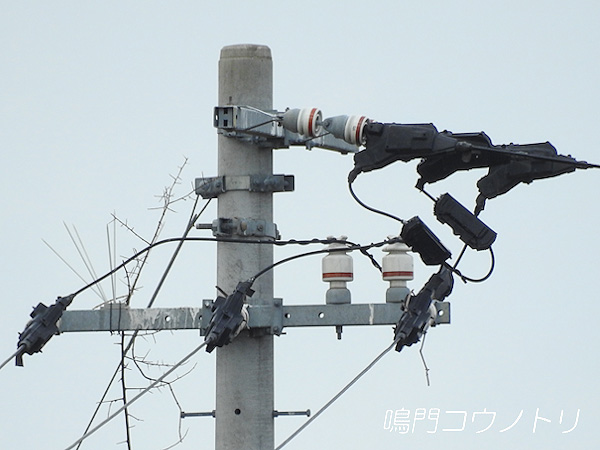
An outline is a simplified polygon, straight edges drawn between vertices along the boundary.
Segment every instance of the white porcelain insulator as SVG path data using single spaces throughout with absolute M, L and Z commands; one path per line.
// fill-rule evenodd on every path
M 316 108 L 305 108 L 307 109 L 302 109 L 298 115 L 297 126 L 298 133 L 307 137 L 315 137 L 323 134 L 322 121 L 322 111 Z
M 414 263 L 413 256 L 409 254 L 410 248 L 405 244 L 401 242 L 397 242 L 392 244 L 388 244 L 381 249 L 388 254 L 383 257 L 382 264 L 382 276 L 385 281 L 408 280 L 414 280 Z
M 327 254 L 322 260 L 322 280 L 326 282 L 348 282 L 353 280 L 353 258 L 344 250 L 338 250 Z M 333 243 L 328 246 L 329 249 L 344 249 L 348 247 L 339 241 L 338 243 Z M 345 240 L 344 236 L 339 240 Z

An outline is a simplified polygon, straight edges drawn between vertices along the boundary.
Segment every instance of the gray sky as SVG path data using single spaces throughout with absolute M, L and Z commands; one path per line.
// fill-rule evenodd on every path
M 0 146 L 2 153 L 2 255 L 3 317 L 0 332 L 0 360 L 12 353 L 32 306 L 78 290 L 83 284 L 43 243 L 43 238 L 89 281 L 89 277 L 62 223 L 76 227 L 98 274 L 109 270 L 107 227 L 113 213 L 148 238 L 157 224 L 160 195 L 187 156 L 177 195 L 187 194 L 195 177 L 216 175 L 216 133 L 212 126 L 212 110 L 217 100 L 217 64 L 221 47 L 242 42 L 269 45 L 274 59 L 274 107 L 320 107 L 326 116 L 360 113 L 379 121 L 432 124 L 456 132 L 485 131 L 495 143 L 552 142 L 561 153 L 600 163 L 597 140 L 600 68 L 598 57 L 600 5 L 593 1 L 504 1 L 271 2 L 102 2 L 99 6 L 72 2 L 3 2 L 0 18 Z M 424 349 L 432 383 L 428 388 L 417 347 L 390 354 L 286 449 L 322 448 L 556 448 L 587 449 L 598 443 L 597 373 L 600 361 L 595 348 L 600 336 L 595 323 L 600 311 L 596 297 L 600 171 L 582 171 L 516 188 L 489 203 L 480 217 L 497 232 L 495 273 L 489 281 L 476 285 L 457 282 L 452 297 L 452 324 L 431 330 Z M 106 334 L 66 334 L 53 338 L 41 354 L 26 358 L 24 369 L 10 365 L 1 370 L 0 448 L 66 448 L 82 433 L 120 358 L 119 337 Z M 296 192 L 276 194 L 275 221 L 286 240 L 347 234 L 354 242 L 375 242 L 400 231 L 396 223 L 363 210 L 347 193 L 346 176 L 353 165 L 351 157 L 326 151 L 295 148 L 275 152 L 275 172 L 296 175 Z M 339 342 L 333 329 L 294 329 L 276 339 L 276 409 L 285 410 L 318 409 L 392 341 L 392 328 L 348 328 Z M 397 163 L 357 178 L 355 190 L 368 203 L 406 218 L 419 214 L 457 256 L 461 245 L 448 228 L 433 220 L 431 201 L 414 189 L 416 164 Z M 198 306 L 203 298 L 215 297 L 215 250 L 213 244 L 188 243 L 155 306 Z M 178 440 L 178 410 L 168 390 L 147 395 L 133 406 L 133 448 L 162 449 Z M 313 257 L 285 265 L 275 271 L 275 294 L 287 304 L 323 304 L 327 286 L 320 279 L 320 258 Z M 194 371 L 172 386 L 185 412 L 214 409 L 214 354 L 202 353 L 193 358 Z M 195 332 L 162 333 L 139 342 L 135 352 L 153 361 L 176 362 L 202 339 Z M 386 285 L 366 259 L 355 255 L 354 302 L 383 302 Z M 430 420 L 420 421 L 408 435 L 384 429 L 386 411 L 441 411 L 436 433 Z M 153 251 L 132 305 L 144 307 L 173 249 Z M 457 175 L 430 187 L 433 196 L 449 192 L 471 208 L 479 172 Z M 183 449 L 214 448 L 213 419 L 185 419 Z M 85 442 L 84 449 L 124 448 L 124 421 L 118 418 Z M 193 203 L 181 201 L 166 218 L 162 237 L 180 236 Z M 475 278 L 488 272 L 488 254 L 469 253 L 459 268 Z M 119 259 L 145 246 L 122 228 L 116 228 Z M 304 418 L 278 418 L 275 442 L 280 442 L 302 423 Z M 90 291 L 77 298 L 72 309 L 90 309 L 102 301 Z M 416 260 L 414 289 L 418 291 L 433 271 Z M 133 367 L 127 378 L 130 387 L 147 386 Z M 215 204 L 201 218 L 208 223 L 216 216 Z M 276 249 L 276 260 L 298 249 Z M 490 429 L 480 433 L 492 419 L 482 411 L 497 413 Z M 120 386 L 114 386 L 108 398 L 119 398 Z M 442 431 L 460 428 L 466 414 L 464 431 Z

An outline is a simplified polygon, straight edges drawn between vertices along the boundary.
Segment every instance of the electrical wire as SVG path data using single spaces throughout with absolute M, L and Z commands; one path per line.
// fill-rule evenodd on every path
M 144 395 L 163 381 L 169 375 L 186 362 L 206 345 L 205 341 L 193 350 L 166 372 L 134 397 L 113 413 L 102 422 L 87 432 L 71 445 L 65 448 L 65 450 L 70 450 L 74 448 L 117 416 L 123 411 Z
M 379 247 L 396 241 L 396 238 L 365 245 L 352 244 L 346 247 L 336 248 L 327 248 L 299 254 L 288 257 L 273 263 L 250 278 L 250 281 L 254 282 L 258 277 L 280 265 L 297 259 L 318 254 L 329 253 L 353 251 L 365 251 L 374 247 Z M 338 242 L 347 243 L 347 241 L 336 241 Z
M 87 433 L 96 417 L 112 385 L 112 384 L 122 368 L 123 360 L 123 356 L 128 353 L 139 333 L 139 330 L 135 330 L 127 344 L 122 351 L 122 357 L 109 382 L 107 387 L 98 403 L 86 428 L 83 434 Z M 172 256 L 171 259 L 152 296 L 146 308 L 150 308 L 153 304 L 179 252 L 184 241 L 182 239 Z M 209 205 L 212 199 L 209 199 L 198 214 L 195 213 L 198 201 L 201 196 L 197 196 L 191 211 L 189 219 L 184 232 L 183 237 L 185 238 L 196 222 Z M 79 449 L 81 441 L 76 448 Z
M 5 366 L 14 358 L 20 354 L 25 350 L 25 345 L 23 344 L 18 347 L 18 348 L 12 355 L 1 364 L 0 365 L 0 370 Z
M 84 286 L 71 295 L 76 296 L 99 283 L 126 266 L 155 247 L 165 244 L 184 241 L 203 242 L 220 242 L 250 244 L 275 245 L 279 246 L 295 244 L 305 245 L 318 243 L 322 244 L 341 243 L 350 243 L 337 239 L 316 239 L 300 241 L 296 240 L 282 241 L 260 240 L 255 240 L 232 238 L 184 237 L 177 237 L 173 238 L 169 238 L 154 242 L 127 259 L 117 266 L 97 279 Z M 352 251 L 357 250 L 362 252 L 371 248 L 381 246 L 394 241 L 394 239 L 383 241 L 373 244 L 363 246 L 352 244 L 346 248 L 334 249 L 325 249 L 314 252 L 309 252 L 305 254 L 297 255 L 278 262 L 268 268 L 270 270 L 280 264 L 305 256 L 309 256 L 315 254 L 339 251 Z M 263 270 L 259 275 L 261 275 L 267 270 Z
M 147 307 L 149 308 L 152 306 L 174 263 L 184 242 L 185 241 L 181 240 L 178 245 L 173 254 L 149 302 Z M 199 213 L 195 215 L 195 210 L 200 196 L 198 195 L 196 199 L 192 208 L 192 212 L 189 220 L 185 230 L 182 237 L 186 238 L 189 233 L 194 226 L 195 223 L 209 205 L 212 199 L 213 198 L 209 199 Z
M 406 220 L 400 218 L 392 214 L 377 209 L 367 205 L 358 198 L 353 189 L 352 185 L 352 181 L 349 181 L 348 185 L 350 193 L 356 202 L 364 208 L 374 213 L 379 214 L 397 221 L 405 225 Z
M 479 283 L 487 280 L 492 274 L 495 268 L 495 256 L 491 247 L 489 249 L 491 259 L 490 268 L 488 272 L 484 277 L 476 279 L 468 277 L 462 274 L 461 271 L 456 268 L 456 263 L 454 267 L 447 264 L 443 264 L 446 267 L 458 276 L 464 283 L 468 282 Z
M 389 241 L 363 246 L 346 241 L 335 239 L 290 240 L 286 241 L 263 241 L 240 239 L 218 238 L 209 238 L 187 237 L 187 233 L 192 226 L 208 205 L 208 202 L 198 214 L 194 216 L 193 210 L 185 234 L 180 238 L 169 238 L 155 243 L 142 250 L 118 266 L 112 269 L 109 273 L 89 284 L 75 293 L 78 294 L 116 272 L 127 264 L 155 246 L 171 242 L 179 242 L 178 250 L 184 241 L 189 241 L 228 242 L 241 243 L 270 244 L 279 246 L 296 244 L 301 245 L 317 244 L 346 243 L 351 245 L 350 250 L 358 250 L 370 257 L 373 263 L 378 266 L 372 255 L 368 254 L 367 249 L 384 244 Z M 340 249 L 324 249 L 306 254 L 297 255 L 278 262 L 260 273 L 254 276 L 254 279 L 269 270 L 282 263 L 313 254 L 349 250 L 346 248 Z M 87 433 L 97 414 L 104 398 L 107 394 L 114 380 L 119 372 L 120 364 L 116 369 L 103 395 L 102 399 L 99 403 L 84 433 Z M 138 333 L 136 330 L 124 351 L 126 353 L 130 348 Z M 154 294 L 147 307 L 152 307 L 155 296 Z M 163 283 L 159 283 L 158 290 Z
M 337 400 L 348 390 L 378 362 L 395 346 L 399 339 L 396 340 L 384 350 L 355 377 L 347 384 L 322 407 L 301 426 L 284 441 L 280 445 L 275 448 L 275 450 L 280 450 L 299 434 Z

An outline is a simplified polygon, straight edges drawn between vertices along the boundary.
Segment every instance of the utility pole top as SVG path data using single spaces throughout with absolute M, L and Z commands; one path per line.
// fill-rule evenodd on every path
M 262 109 L 272 109 L 272 94 L 273 88 L 271 51 L 269 47 L 261 45 L 242 44 L 223 47 L 221 51 L 219 65 L 219 105 L 247 105 Z
M 250 44 L 233 44 L 235 45 L 224 46 L 221 50 L 220 59 L 236 58 L 263 58 L 272 59 L 270 47 L 264 45 Z

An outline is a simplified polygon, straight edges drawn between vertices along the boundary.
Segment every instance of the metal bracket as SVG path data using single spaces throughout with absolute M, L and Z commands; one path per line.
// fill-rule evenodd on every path
M 180 418 L 195 417 L 211 417 L 215 418 L 216 416 L 216 412 L 217 411 L 214 410 L 207 412 L 187 412 L 181 411 L 180 414 Z
M 310 417 L 311 413 L 311 409 L 307 409 L 306 411 L 282 411 L 274 410 L 273 413 L 273 417 L 276 418 L 282 416 L 305 416 Z
M 287 148 L 291 146 L 303 146 L 309 149 L 316 147 L 340 152 L 343 154 L 359 152 L 359 147 L 348 143 L 335 137 L 329 133 L 313 138 L 308 138 L 299 134 L 286 130 L 282 125 L 283 112 L 273 111 L 264 111 L 246 106 L 217 106 L 214 110 L 214 126 L 218 129 L 218 133 L 228 137 L 236 138 L 257 145 L 274 148 Z
M 253 192 L 287 192 L 294 191 L 295 180 L 293 175 L 248 175 L 244 176 L 224 176 L 205 178 L 195 178 L 195 191 L 197 195 L 201 195 L 205 199 L 214 198 L 227 191 L 243 190 Z
M 98 310 L 66 310 L 57 325 L 60 333 L 67 332 L 98 331 L 108 331 L 112 332 L 142 330 L 164 330 L 187 329 L 199 329 L 204 322 L 210 320 L 210 310 L 207 318 L 200 316 L 206 312 L 199 308 L 182 307 L 178 308 L 157 308 L 135 309 L 123 304 L 110 304 Z
M 213 221 L 211 227 L 214 236 L 219 237 L 243 236 L 246 237 L 267 237 L 275 239 L 279 239 L 280 236 L 276 224 L 260 219 L 230 218 L 220 218 Z
M 435 321 L 435 325 L 444 324 L 450 324 L 450 302 L 444 301 L 435 301 L 434 303 L 437 313 Z
M 404 313 L 402 303 L 370 303 L 303 305 L 284 306 L 281 298 L 275 298 L 272 305 L 256 304 L 249 305 L 249 320 L 248 325 L 250 329 L 262 329 L 271 334 L 280 335 L 283 329 L 289 327 L 383 325 L 396 325 Z M 194 307 L 134 309 L 124 305 L 116 305 L 95 310 L 65 310 L 57 325 L 60 333 L 87 331 L 115 331 L 193 329 L 200 330 L 200 335 L 204 335 L 212 314 L 213 299 L 202 301 L 202 308 Z M 450 302 L 434 302 L 438 312 L 436 324 L 449 323 L 450 313 Z

